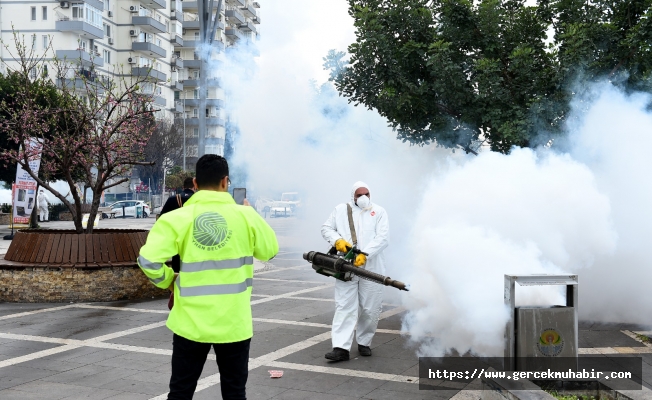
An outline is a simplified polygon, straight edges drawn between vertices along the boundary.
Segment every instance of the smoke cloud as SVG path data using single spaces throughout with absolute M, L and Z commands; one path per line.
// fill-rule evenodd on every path
M 265 9 L 265 30 L 258 45 L 255 73 L 242 80 L 229 93 L 231 107 L 242 133 L 233 162 L 248 169 L 248 193 L 277 197 L 283 191 L 300 191 L 306 214 L 285 245 L 300 251 L 327 249 L 319 229 L 335 205 L 349 200 L 350 187 L 358 179 L 369 183 L 372 201 L 388 209 L 392 237 L 387 251 L 389 276 L 412 284 L 410 293 L 386 290 L 385 301 L 404 305 L 408 311 L 403 324 L 422 355 L 438 356 L 453 351 L 483 355 L 502 355 L 504 326 L 509 316 L 503 302 L 503 276 L 507 274 L 579 274 L 580 318 L 584 320 L 648 323 L 643 316 L 652 315 L 652 298 L 645 296 L 652 274 L 652 256 L 645 247 L 652 234 L 652 189 L 646 180 L 652 170 L 652 159 L 643 153 L 651 146 L 652 117 L 647 110 L 649 96 L 622 94 L 607 84 L 596 86 L 589 96 L 576 103 L 566 139 L 549 148 L 515 149 L 508 156 L 484 151 L 477 157 L 434 147 L 416 147 L 398 142 L 385 119 L 373 111 L 347 104 L 325 81 L 327 74 L 319 69 L 321 59 L 330 48 L 342 49 L 353 41 L 351 21 L 347 20 L 345 2 L 301 2 L 302 17 L 285 13 L 296 2 L 288 1 Z M 517 303 L 525 305 L 564 304 L 564 294 L 556 287 L 517 287 Z M 321 15 L 321 11 L 338 16 L 331 18 Z

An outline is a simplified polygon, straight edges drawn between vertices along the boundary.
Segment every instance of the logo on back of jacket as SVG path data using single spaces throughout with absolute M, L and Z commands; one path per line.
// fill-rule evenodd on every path
M 228 229 L 228 226 L 226 220 L 221 214 L 214 212 L 207 212 L 198 216 L 194 221 L 193 234 L 193 241 L 194 245 L 202 250 L 210 251 L 219 249 L 225 246 L 231 237 L 232 231 Z

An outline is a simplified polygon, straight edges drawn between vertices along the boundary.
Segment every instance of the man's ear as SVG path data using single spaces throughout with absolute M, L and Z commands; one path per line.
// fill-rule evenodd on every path
M 196 178 L 193 178 L 193 180 L 194 190 L 196 191 L 198 190 L 198 186 L 197 183 Z

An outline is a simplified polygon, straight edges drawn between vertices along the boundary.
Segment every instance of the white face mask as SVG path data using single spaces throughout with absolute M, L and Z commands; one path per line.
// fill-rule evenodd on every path
M 356 203 L 360 208 L 364 209 L 370 205 L 370 200 L 368 196 L 364 195 L 357 198 Z

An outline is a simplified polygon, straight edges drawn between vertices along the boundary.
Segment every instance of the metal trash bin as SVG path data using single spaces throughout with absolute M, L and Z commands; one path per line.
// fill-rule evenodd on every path
M 504 300 L 510 311 L 510 319 L 506 327 L 505 342 L 505 369 L 513 371 L 534 371 L 543 369 L 557 362 L 554 367 L 562 367 L 556 360 L 564 359 L 564 368 L 577 369 L 578 341 L 578 275 L 505 275 Z M 515 306 L 515 286 L 516 282 L 521 286 L 566 285 L 566 305 L 540 306 Z
M 136 213 L 135 217 L 138 218 L 143 218 L 143 206 L 141 205 L 136 205 L 135 207 Z

